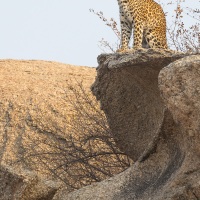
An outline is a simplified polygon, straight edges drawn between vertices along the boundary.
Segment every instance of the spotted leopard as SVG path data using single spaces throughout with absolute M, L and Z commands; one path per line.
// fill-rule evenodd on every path
M 129 45 L 131 34 L 133 28 L 133 41 L 134 39 L 133 49 L 142 48 L 144 43 L 148 44 L 148 47 L 153 48 L 158 48 L 167 49 L 166 30 L 166 20 L 165 15 L 160 5 L 153 0 L 118 0 L 119 8 L 120 12 L 121 34 L 121 46 L 118 52 L 124 52 L 129 51 L 128 45 Z

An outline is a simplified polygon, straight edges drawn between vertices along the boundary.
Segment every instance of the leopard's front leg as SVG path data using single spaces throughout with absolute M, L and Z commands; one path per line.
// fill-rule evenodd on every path
M 128 20 L 127 20 L 123 14 L 122 13 L 120 17 L 121 29 L 121 42 L 120 49 L 117 50 L 117 52 L 126 52 L 130 49 L 128 47 L 131 35 L 132 30 L 132 26 Z
M 133 36 L 134 39 L 133 44 L 133 49 L 141 49 L 142 47 L 143 35 L 144 29 L 142 23 L 143 22 L 138 21 L 140 20 L 135 19 L 134 27 Z

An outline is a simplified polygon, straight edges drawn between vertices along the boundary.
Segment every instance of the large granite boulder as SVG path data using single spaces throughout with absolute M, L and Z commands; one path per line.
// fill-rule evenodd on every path
M 32 144 L 34 140 L 38 141 L 40 139 L 45 138 L 45 135 L 50 135 L 53 140 L 58 140 L 62 137 L 55 128 L 65 130 L 72 108 L 66 102 L 66 94 L 69 94 L 68 85 L 75 86 L 78 82 L 83 80 L 83 86 L 88 89 L 92 82 L 95 76 L 95 69 L 87 67 L 72 66 L 65 64 L 55 62 L 26 60 L 0 60 L 0 93 L 1 97 L 0 102 L 0 162 L 8 165 L 19 160 L 23 162 L 23 165 L 26 165 L 26 159 L 24 154 L 31 150 L 33 146 Z
M 63 184 L 48 168 L 53 169 L 56 165 L 55 159 L 52 158 L 51 153 L 56 151 L 48 144 L 52 144 L 61 146 L 66 144 L 65 136 L 66 132 L 66 126 L 69 122 L 72 111 L 72 108 L 66 100 L 66 95 L 70 95 L 69 85 L 76 87 L 77 83 L 82 81 L 83 86 L 88 92 L 94 79 L 96 73 L 94 68 L 75 66 L 54 62 L 46 61 L 22 60 L 0 60 L 0 142 L 0 200 L 48 200 L 52 199 L 57 189 Z M 49 165 L 44 164 L 38 155 L 42 156 L 47 155 L 47 161 Z M 45 155 L 44 152 L 51 152 Z
M 126 152 L 135 162 L 129 169 L 107 180 L 92 185 L 73 192 L 69 194 L 63 189 L 54 196 L 54 200 L 92 200 L 96 199 L 111 200 L 161 200 L 165 199 L 172 200 L 187 200 L 200 199 L 200 114 L 200 105 L 199 101 L 200 97 L 200 55 L 190 55 L 168 51 L 158 51 L 149 49 L 147 50 L 137 51 L 133 54 L 122 54 L 102 55 L 98 57 L 99 66 L 97 70 L 97 77 L 95 82 L 92 87 L 92 91 L 99 101 L 106 115 L 111 129 L 114 135 L 116 142 L 122 151 Z

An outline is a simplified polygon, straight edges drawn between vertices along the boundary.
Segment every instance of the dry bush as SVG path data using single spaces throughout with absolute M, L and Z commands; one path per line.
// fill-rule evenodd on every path
M 99 47 L 104 53 L 109 52 L 110 52 L 114 53 L 119 47 L 119 43 L 121 35 L 120 31 L 118 27 L 118 25 L 115 19 L 113 18 L 107 19 L 104 15 L 102 11 L 98 12 L 94 11 L 94 9 L 90 9 L 90 12 L 99 17 L 100 20 L 104 22 L 104 23 L 107 27 L 111 28 L 111 29 L 116 37 L 117 41 L 115 44 L 110 44 L 106 39 L 102 38 L 99 42 Z
M 53 176 L 60 179 L 72 190 L 88 185 L 94 182 L 98 182 L 104 179 L 127 169 L 130 165 L 130 161 L 128 157 L 118 149 L 115 143 L 111 132 L 108 126 L 105 115 L 100 109 L 96 100 L 90 91 L 86 91 L 81 83 L 77 83 L 76 87 L 68 85 L 68 89 L 66 91 L 66 106 L 71 107 L 71 113 L 61 113 L 54 109 L 49 105 L 47 105 L 48 115 L 43 116 L 44 110 L 42 110 L 38 107 L 35 107 L 35 111 L 40 118 L 37 122 L 32 115 L 33 109 L 28 111 L 26 123 L 30 130 L 34 130 L 34 138 L 30 135 L 24 149 L 23 160 L 21 157 L 20 162 L 26 163 L 26 167 L 28 167 L 38 171 L 44 174 Z M 66 123 L 57 123 L 56 119 L 60 118 Z
M 178 51 L 188 52 L 199 53 L 200 51 L 200 9 L 193 9 L 188 7 L 184 7 L 183 2 L 184 1 L 178 0 L 174 1 L 176 2 L 169 2 L 168 5 L 174 4 L 176 5 L 176 9 L 174 10 L 174 14 L 171 18 L 172 22 L 168 28 L 167 30 L 168 34 L 168 39 L 169 47 Z M 186 26 L 185 24 L 185 20 L 187 16 L 189 17 L 191 21 L 190 26 Z

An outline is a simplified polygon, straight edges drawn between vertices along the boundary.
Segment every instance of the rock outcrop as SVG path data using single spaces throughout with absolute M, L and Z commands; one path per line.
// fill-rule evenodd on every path
M 21 171 L 13 170 L 13 169 L 9 167 L 1 166 L 0 169 L 0 200 L 48 200 L 52 199 L 56 192 L 59 188 L 61 184 L 54 182 L 56 181 L 52 181 L 41 179 L 37 176 L 37 174 L 31 171 L 25 170 Z
M 135 162 L 129 169 L 109 179 L 78 190 L 69 194 L 63 189 L 55 195 L 54 200 L 92 200 L 96 199 L 111 200 L 162 200 L 166 199 L 171 200 L 196 200 L 200 199 L 200 104 L 200 55 L 189 55 L 181 53 L 169 51 L 158 51 L 149 49 L 138 51 L 132 54 L 122 54 L 102 55 L 98 57 L 99 66 L 97 70 L 97 77 L 95 82 L 92 87 L 92 91 L 99 101 L 107 117 L 109 125 L 114 135 L 116 142 L 122 151 L 126 152 Z
M 64 94 L 62 89 L 66 84 L 66 79 L 71 82 L 70 77 L 76 76 L 83 76 L 89 85 L 92 79 L 88 74 L 89 69 L 81 68 L 81 70 L 69 69 L 64 65 L 57 66 L 56 63 L 32 61 L 16 61 L 14 65 L 12 61 L 0 61 L 0 68 L 1 72 L 0 79 L 1 83 L 0 88 L 1 93 L 0 110 L 1 114 L 0 121 L 1 136 L 0 155 L 1 162 L 0 173 L 0 200 L 100 200 L 200 200 L 200 194 L 200 77 L 200 55 L 192 55 L 169 51 L 159 51 L 147 49 L 125 54 L 103 54 L 98 57 L 99 65 L 96 80 L 92 87 L 93 93 L 101 103 L 101 107 L 105 113 L 117 144 L 134 162 L 131 167 L 116 176 L 69 193 L 69 189 L 57 182 L 40 175 L 27 168 L 26 158 L 23 153 L 34 147 L 29 139 L 43 137 L 45 141 L 45 134 L 50 134 L 54 142 L 62 142 L 62 135 L 55 135 L 54 127 L 56 123 L 60 129 L 64 128 L 67 118 L 63 118 L 63 108 L 66 102 L 63 101 Z M 19 159 L 24 160 L 20 168 L 15 164 Z M 12 167 L 7 165 L 14 162 Z M 46 129 L 41 132 L 42 128 Z

